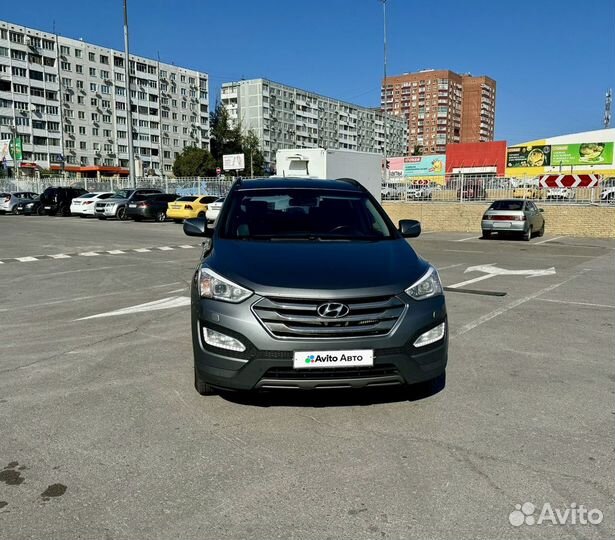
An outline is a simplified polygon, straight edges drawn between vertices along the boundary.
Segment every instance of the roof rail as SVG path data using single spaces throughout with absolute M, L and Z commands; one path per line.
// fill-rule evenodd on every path
M 343 177 L 335 179 L 337 181 L 341 181 L 349 183 L 357 186 L 362 187 L 362 185 L 355 179 L 347 177 Z

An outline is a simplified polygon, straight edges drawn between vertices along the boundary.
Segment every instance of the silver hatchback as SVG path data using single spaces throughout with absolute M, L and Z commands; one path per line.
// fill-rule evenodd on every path
M 482 217 L 481 225 L 483 238 L 489 238 L 493 232 L 497 232 L 499 235 L 503 233 L 513 233 L 522 235 L 524 240 L 529 241 L 533 235 L 543 236 L 545 229 L 545 221 L 542 214 L 543 210 L 537 207 L 533 201 L 521 199 L 495 200 L 490 206 Z

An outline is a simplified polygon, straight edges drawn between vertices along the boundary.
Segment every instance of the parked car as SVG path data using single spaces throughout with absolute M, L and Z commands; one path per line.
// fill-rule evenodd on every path
M 95 216 L 100 219 L 112 218 L 114 217 L 120 220 L 124 220 L 128 219 L 127 212 L 127 208 L 132 198 L 138 195 L 142 195 L 158 193 L 162 193 L 160 189 L 144 188 L 136 189 L 124 189 L 117 191 L 109 198 L 95 203 Z
M 399 200 L 403 198 L 405 184 L 399 183 L 389 183 L 383 185 L 381 189 L 381 200 Z
M 0 193 L 0 213 L 10 213 L 17 214 L 17 206 L 22 203 L 31 202 L 38 194 L 31 192 L 11 192 L 9 193 Z
M 600 198 L 601 202 L 611 204 L 615 204 L 615 178 L 611 177 L 607 177 L 600 185 Z
M 551 200 L 571 200 L 575 198 L 576 194 L 574 190 L 565 186 L 564 188 L 547 188 L 546 193 L 546 199 Z
M 38 195 L 28 202 L 28 200 L 18 203 L 14 208 L 14 213 L 24 215 L 28 215 L 37 214 L 40 203 L 40 195 Z
M 137 194 L 130 199 L 127 210 L 127 217 L 136 221 L 151 219 L 158 222 L 162 222 L 166 220 L 167 216 L 168 203 L 176 200 L 179 195 L 162 193 L 154 194 Z
M 206 213 L 206 220 L 209 222 L 215 222 L 222 207 L 226 197 L 222 197 L 209 204 Z
M 183 196 L 168 204 L 167 217 L 174 220 L 177 223 L 182 223 L 184 219 L 188 219 L 198 217 L 205 217 L 209 204 L 212 203 L 218 199 L 218 197 L 209 195 L 201 196 L 196 195 L 194 196 Z
M 483 216 L 481 224 L 482 233 L 484 238 L 489 238 L 493 232 L 502 233 L 510 233 L 521 234 L 524 240 L 529 241 L 534 234 L 538 236 L 543 236 L 545 229 L 545 221 L 542 214 L 543 210 L 537 207 L 533 201 L 519 199 L 495 200 L 489 207 Z
M 79 217 L 95 216 L 95 206 L 96 202 L 110 198 L 113 194 L 113 192 L 94 192 L 90 193 L 87 193 L 72 200 L 70 207 L 71 214 L 81 216 Z
M 487 193 L 482 182 L 479 180 L 468 180 L 463 182 L 463 190 L 460 186 L 457 191 L 457 198 L 467 200 L 483 200 L 487 198 Z
M 235 181 L 213 229 L 201 218 L 185 220 L 184 231 L 187 235 L 209 237 L 192 284 L 192 327 L 195 386 L 200 395 L 211 394 L 218 388 L 242 390 L 261 389 L 304 389 L 376 387 L 407 384 L 443 379 L 447 361 L 448 339 L 446 305 L 437 269 L 417 255 L 406 239 L 420 235 L 420 222 L 403 219 L 396 228 L 375 198 L 359 182 L 348 179 L 330 180 L 279 178 Z
M 406 191 L 406 197 L 408 201 L 413 199 L 418 200 L 424 200 L 431 199 L 433 194 L 434 188 L 428 185 L 409 185 Z
M 70 207 L 73 199 L 81 196 L 87 192 L 85 189 L 69 187 L 49 187 L 43 191 L 39 199 L 38 204 L 33 205 L 32 209 L 36 208 L 36 215 L 52 215 L 70 216 Z
M 512 195 L 514 198 L 531 199 L 540 199 L 542 195 L 541 189 L 536 185 L 531 184 L 527 183 L 524 183 L 513 189 Z

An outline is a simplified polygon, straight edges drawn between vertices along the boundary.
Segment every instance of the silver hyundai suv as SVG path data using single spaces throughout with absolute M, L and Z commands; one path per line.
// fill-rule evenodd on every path
M 284 179 L 237 180 L 227 196 L 214 229 L 208 227 L 203 217 L 184 221 L 185 234 L 206 237 L 203 256 L 192 282 L 192 328 L 195 387 L 203 395 L 222 389 L 307 389 L 375 387 L 410 384 L 443 378 L 447 362 L 448 337 L 447 318 L 443 289 L 436 269 L 416 254 L 406 239 L 420 235 L 420 223 L 403 219 L 396 228 L 376 200 L 355 180 Z

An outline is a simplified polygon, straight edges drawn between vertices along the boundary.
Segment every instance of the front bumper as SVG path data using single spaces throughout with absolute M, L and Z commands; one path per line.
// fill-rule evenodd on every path
M 106 206 L 102 208 L 98 207 L 95 208 L 95 210 L 94 215 L 99 216 L 110 217 L 114 217 L 116 216 L 119 205 L 115 205 L 111 206 Z
M 78 215 L 82 215 L 95 216 L 95 205 L 86 205 L 72 206 L 71 204 L 70 210 L 71 214 Z
M 431 345 L 416 349 L 412 344 L 419 335 L 447 320 L 446 309 L 443 296 L 416 302 L 403 293 L 399 295 L 409 305 L 392 331 L 385 336 L 315 339 L 285 339 L 273 337 L 254 314 L 250 306 L 262 298 L 256 295 L 239 305 L 201 299 L 193 293 L 192 304 L 192 332 L 195 367 L 203 380 L 218 388 L 240 390 L 265 389 L 298 389 L 355 388 L 412 384 L 434 379 L 446 370 L 448 351 L 448 329 L 443 339 Z M 346 350 L 367 349 L 374 350 L 374 367 L 352 367 L 297 370 L 293 368 L 293 355 L 295 351 Z M 247 348 L 240 353 L 217 348 L 204 343 L 203 334 L 204 326 L 239 339 Z

